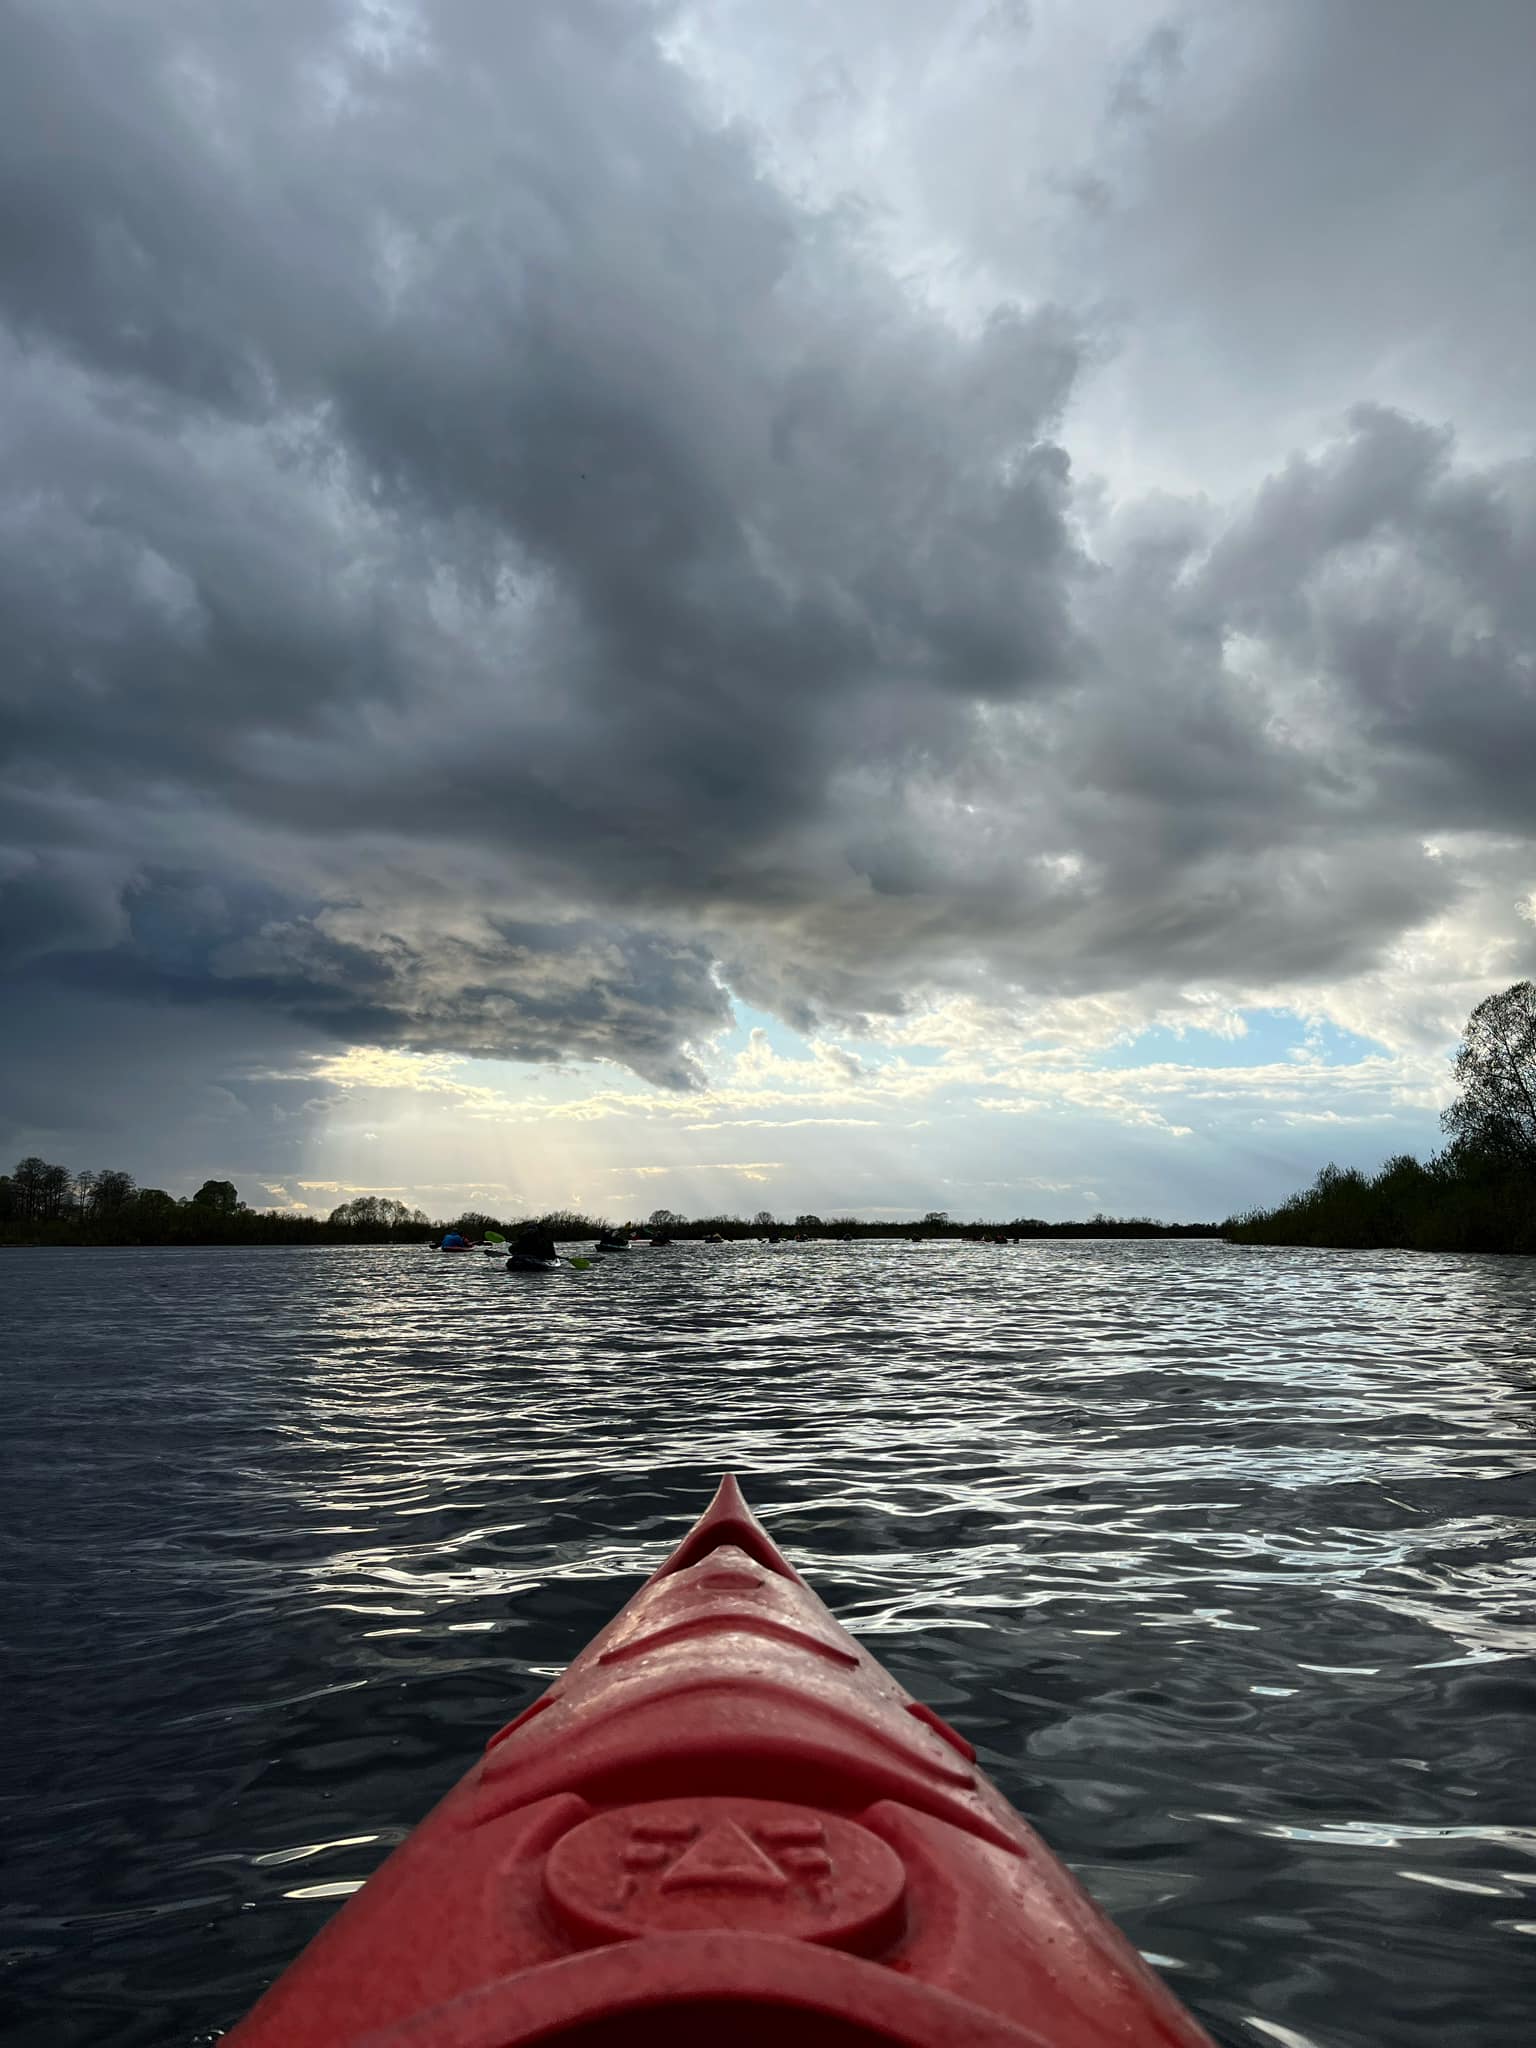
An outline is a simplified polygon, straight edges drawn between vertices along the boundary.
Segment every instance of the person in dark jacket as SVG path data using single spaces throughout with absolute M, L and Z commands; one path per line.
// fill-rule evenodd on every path
M 555 1260 L 558 1255 L 554 1239 L 550 1231 L 542 1226 L 530 1226 L 515 1236 L 508 1250 L 511 1256 L 546 1262 Z

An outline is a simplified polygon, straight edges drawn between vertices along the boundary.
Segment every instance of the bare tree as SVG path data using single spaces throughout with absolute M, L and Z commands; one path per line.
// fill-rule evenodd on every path
M 18 1162 L 12 1177 L 12 1199 L 18 1214 L 24 1220 L 33 1222 L 57 1220 L 68 1212 L 73 1200 L 73 1178 L 68 1169 L 48 1162 L 35 1155 L 30 1155 Z

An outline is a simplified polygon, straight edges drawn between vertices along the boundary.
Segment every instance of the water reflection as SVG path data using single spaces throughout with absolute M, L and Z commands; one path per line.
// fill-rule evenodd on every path
M 4 1422 L 18 1457 L 8 1583 L 53 1592 L 21 1611 L 10 1753 L 26 1765 L 12 1816 L 14 2041 L 189 2041 L 228 2021 L 466 1765 L 481 1740 L 574 1656 L 732 1466 L 784 1546 L 899 1677 L 977 1739 L 986 1763 L 1223 2039 L 1349 2048 L 1445 2039 L 1494 2048 L 1526 2038 L 1533 1851 L 1526 1783 L 1536 1629 L 1529 1589 L 1536 1273 L 1528 1262 L 1272 1253 L 1204 1244 L 991 1248 L 680 1247 L 532 1282 L 418 1251 L 9 1254 L 18 1339 Z

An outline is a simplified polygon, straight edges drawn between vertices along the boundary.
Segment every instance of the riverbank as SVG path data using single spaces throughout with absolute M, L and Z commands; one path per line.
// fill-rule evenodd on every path
M 1536 1170 L 1507 1162 L 1460 1158 L 1450 1152 L 1426 1163 L 1406 1155 L 1391 1159 L 1374 1175 L 1328 1165 L 1310 1186 L 1273 1209 L 1251 1211 L 1227 1221 L 1222 1233 L 1234 1243 L 1359 1250 L 1410 1249 L 1419 1251 L 1536 1254 Z

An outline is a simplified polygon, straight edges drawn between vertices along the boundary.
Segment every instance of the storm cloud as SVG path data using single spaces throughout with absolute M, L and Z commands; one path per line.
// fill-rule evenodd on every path
M 667 1090 L 698 1085 L 698 1052 L 740 997 L 805 1029 L 879 1030 L 959 994 L 1002 1008 L 1109 993 L 1156 1008 L 1192 986 L 1248 1001 L 1348 983 L 1414 932 L 1475 906 L 1529 972 L 1536 725 L 1536 463 L 1501 392 L 1457 429 L 1459 336 L 1487 385 L 1523 366 L 1535 296 L 1528 237 L 1500 239 L 1536 166 L 1509 92 L 1536 36 L 1527 8 L 1259 8 L 1244 44 L 1213 9 L 1093 8 L 1092 102 L 1071 134 L 1046 107 L 1064 24 L 1054 9 L 959 9 L 940 52 L 908 9 L 850 10 L 814 78 L 789 71 L 794 9 L 769 39 L 728 8 L 276 0 L 203 9 L 178 0 L 13 0 L 0 21 L 0 953 L 10 1047 L 95 1015 L 131 1065 L 140 1040 L 272 1050 L 366 1043 L 518 1061 L 613 1060 Z M 910 163 L 853 149 L 833 190 L 814 175 L 818 137 L 885 133 L 872 98 L 906 67 L 935 81 L 908 108 L 951 148 L 905 214 Z M 1186 415 L 1191 475 L 1224 430 L 1243 454 L 1186 489 L 1105 467 L 1112 421 L 1136 377 L 1160 449 Z M 1022 182 L 1004 135 L 1039 107 Z

